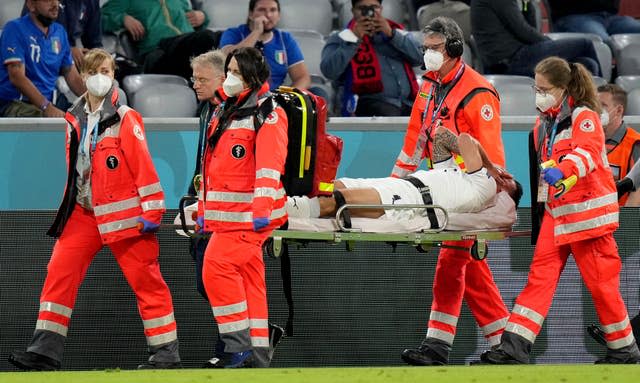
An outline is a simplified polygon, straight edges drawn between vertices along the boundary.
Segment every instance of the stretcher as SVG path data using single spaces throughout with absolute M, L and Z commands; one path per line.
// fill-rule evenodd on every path
M 510 226 L 478 230 L 448 230 L 451 215 L 439 205 L 379 205 L 345 204 L 337 210 L 335 217 L 310 219 L 290 218 L 286 228 L 275 230 L 263 246 L 264 251 L 271 257 L 280 258 L 285 243 L 304 245 L 311 242 L 324 242 L 330 244 L 344 243 L 348 251 L 353 250 L 357 242 L 381 242 L 388 243 L 395 247 L 399 243 L 407 244 L 415 247 L 418 251 L 425 252 L 434 247 L 468 250 L 474 259 L 481 260 L 486 258 L 488 251 L 487 241 L 530 236 L 530 231 L 512 231 Z M 395 209 L 433 209 L 438 211 L 438 227 L 433 228 L 419 222 L 399 222 L 381 219 L 363 218 L 352 218 L 353 227 L 345 227 L 344 213 L 358 209 L 372 209 L 370 208 Z M 176 219 L 182 226 L 183 235 L 197 236 L 190 223 L 187 204 L 193 197 L 185 198 L 180 201 L 180 215 Z M 469 241 L 473 241 L 471 248 L 449 243 L 451 241 Z

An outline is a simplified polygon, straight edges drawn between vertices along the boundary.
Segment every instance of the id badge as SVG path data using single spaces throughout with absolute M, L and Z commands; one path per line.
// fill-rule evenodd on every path
M 540 177 L 538 186 L 537 201 L 537 202 L 542 203 L 544 203 L 548 201 L 549 189 L 549 185 Z

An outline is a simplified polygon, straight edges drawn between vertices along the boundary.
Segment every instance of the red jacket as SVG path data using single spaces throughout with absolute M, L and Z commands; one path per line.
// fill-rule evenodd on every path
M 285 111 L 277 105 L 256 133 L 255 113 L 258 106 L 263 102 L 275 102 L 270 96 L 268 82 L 257 91 L 245 91 L 236 98 L 226 100 L 210 123 L 207 136 L 207 144 L 203 160 L 203 180 L 200 193 L 199 216 L 204 216 L 206 232 L 218 232 L 242 230 L 253 230 L 253 218 L 270 218 L 270 223 L 265 230 L 274 229 L 285 223 L 287 218 L 285 206 L 286 196 L 280 178 L 283 172 L 287 153 L 287 117 Z
M 454 68 L 439 82 L 436 72 L 428 72 L 424 75 L 420 90 L 414 103 L 402 149 L 396 161 L 392 176 L 403 177 L 415 171 L 423 159 L 427 158 L 427 164 L 430 168 L 430 156 L 435 129 L 432 129 L 432 120 L 440 119 L 445 127 L 457 134 L 464 132 L 468 133 L 479 141 L 484 148 L 491 161 L 500 166 L 504 166 L 505 162 L 504 148 L 501 137 L 501 127 L 499 98 L 493 86 L 474 70 L 465 64 L 459 59 Z M 441 104 L 437 96 L 444 93 L 448 87 L 450 90 Z
M 610 149 L 607 155 L 608 161 L 612 171 L 615 181 L 619 180 L 625 177 L 634 164 L 634 159 L 633 152 L 635 144 L 640 141 L 640 134 L 631 127 L 627 127 L 625 133 L 624 138 L 614 147 Z M 619 199 L 619 206 L 625 206 L 627 200 L 629 195 L 627 194 Z
M 100 121 L 97 128 L 97 136 L 95 146 L 91 152 L 91 184 L 92 206 L 102 239 L 105 244 L 140 235 L 137 227 L 137 219 L 141 217 L 149 221 L 159 223 L 165 210 L 164 195 L 147 146 L 142 117 L 134 110 L 126 106 L 120 106 L 117 101 L 117 92 L 110 92 L 106 97 Z M 66 114 L 67 126 L 67 143 L 66 147 L 67 165 L 69 169 L 66 192 L 54 223 L 49 231 L 49 235 L 60 236 L 76 202 L 76 165 L 82 124 L 86 125 L 85 100 L 83 96 Z
M 565 178 L 575 175 L 579 178 L 577 183 L 567 192 L 559 198 L 552 198 L 556 188 L 550 186 L 549 197 L 544 207 L 554 219 L 554 241 L 557 246 L 597 237 L 615 231 L 618 226 L 618 205 L 616 187 L 607 160 L 604 142 L 604 132 L 597 113 L 585 107 L 572 108 L 571 117 L 558 124 L 557 132 L 552 144 L 552 154 L 548 156 L 549 137 L 540 138 L 540 119 L 539 117 L 534 128 L 534 142 L 538 147 L 540 161 L 555 160 Z

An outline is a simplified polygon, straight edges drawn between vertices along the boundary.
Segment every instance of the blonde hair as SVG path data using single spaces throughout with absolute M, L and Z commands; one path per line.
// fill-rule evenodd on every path
M 212 50 L 199 55 L 191 59 L 190 64 L 192 68 L 196 65 L 209 65 L 213 67 L 213 69 L 221 73 L 224 73 L 224 67 L 226 58 L 226 54 L 221 50 Z
M 594 84 L 591 73 L 581 63 L 570 63 L 559 57 L 552 56 L 540 61 L 535 68 L 535 73 L 542 75 L 548 80 L 551 85 L 561 88 L 565 88 L 573 99 L 576 106 L 585 106 L 598 113 L 602 110 L 597 97 L 595 82 Z
M 96 71 L 102 64 L 105 60 L 109 60 L 112 68 L 115 72 L 115 61 L 112 56 L 108 52 L 103 49 L 99 48 L 95 48 L 88 51 L 83 57 L 83 61 L 80 70 L 81 73 L 87 73 L 91 71 Z

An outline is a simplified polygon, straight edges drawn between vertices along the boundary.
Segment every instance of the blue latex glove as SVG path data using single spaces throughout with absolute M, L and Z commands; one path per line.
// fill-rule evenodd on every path
M 269 225 L 270 221 L 269 218 L 263 217 L 261 218 L 253 218 L 253 225 L 254 231 L 259 231 Z
M 555 185 L 557 182 L 564 178 L 564 176 L 560 169 L 553 167 L 555 168 L 551 168 L 543 169 L 542 174 L 544 181 L 551 185 Z
M 140 216 L 137 220 L 138 224 L 137 226 L 139 231 L 142 233 L 153 233 L 157 232 L 160 226 L 160 224 L 149 221 L 141 217 Z
M 204 220 L 204 216 L 198 216 L 196 220 L 196 226 L 195 230 L 197 234 L 204 234 L 204 225 L 205 227 Z

